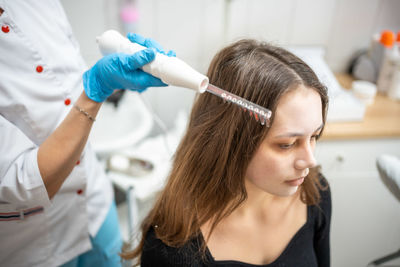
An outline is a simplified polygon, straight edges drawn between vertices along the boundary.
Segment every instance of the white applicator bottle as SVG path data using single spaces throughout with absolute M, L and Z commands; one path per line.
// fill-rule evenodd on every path
M 176 57 L 169 57 L 160 53 L 156 53 L 156 59 L 150 63 L 143 66 L 142 70 L 160 79 L 167 84 L 192 89 L 200 93 L 205 92 L 209 84 L 209 78 L 195 70 L 183 61 Z M 96 38 L 100 50 L 103 55 L 107 55 L 113 53 L 121 53 L 132 54 L 147 48 L 136 43 L 133 43 L 128 39 L 124 37 L 118 32 L 114 30 L 108 30 L 100 36 Z

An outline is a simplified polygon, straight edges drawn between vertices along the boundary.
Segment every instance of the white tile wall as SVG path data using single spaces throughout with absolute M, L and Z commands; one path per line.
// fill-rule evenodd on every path
M 293 5 L 294 9 L 293 13 L 294 17 L 288 39 L 289 45 L 311 45 L 324 46 L 326 49 L 329 45 L 329 40 L 331 36 L 331 30 L 333 25 L 332 21 L 336 5 L 336 0 L 296 0 Z
M 369 45 L 373 27 L 374 19 L 379 6 L 380 0 L 350 0 L 337 0 L 337 5 L 334 13 L 332 29 L 327 48 L 326 60 L 332 69 L 338 71 L 345 69 L 351 56 L 357 51 L 365 48 Z
M 379 2 L 379 6 L 377 10 L 374 18 L 373 31 L 378 31 L 378 32 L 385 28 L 392 29 L 390 30 L 396 31 L 400 31 L 400 1 L 396 0 L 384 0 Z
M 138 32 L 156 39 L 166 47 L 175 49 L 183 59 L 190 61 L 194 66 L 206 66 L 210 58 L 204 59 L 203 54 L 205 50 L 214 52 L 225 43 L 243 37 L 250 37 L 263 39 L 281 44 L 300 45 L 321 45 L 327 48 L 327 62 L 334 71 L 344 71 L 350 56 L 358 49 L 367 47 L 371 34 L 385 29 L 400 30 L 400 1 L 396 0 L 283 0 L 279 1 L 271 0 L 206 0 L 202 1 L 188 0 L 135 0 L 141 16 L 138 25 Z M 94 60 L 94 36 L 108 28 L 121 28 L 118 19 L 118 6 L 123 0 L 88 0 L 83 2 L 76 0 L 62 1 L 82 48 L 82 52 L 86 60 L 90 62 Z M 90 9 L 90 18 L 86 13 Z
M 248 1 L 244 0 L 238 0 L 234 1 L 231 1 L 229 23 L 227 26 L 228 34 L 228 41 L 232 41 L 244 37 L 261 39 L 275 43 L 287 43 L 293 21 L 294 7 L 295 0 L 284 0 L 280 1 L 268 0 L 252 0 Z

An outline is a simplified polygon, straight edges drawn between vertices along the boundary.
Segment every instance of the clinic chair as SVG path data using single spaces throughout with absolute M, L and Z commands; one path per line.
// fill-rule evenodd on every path
M 381 179 L 388 189 L 400 203 L 400 159 L 393 156 L 387 155 L 382 155 L 378 157 L 376 162 L 378 171 Z M 399 250 L 390 254 L 375 260 L 368 264 L 369 267 L 376 266 L 386 266 L 381 264 L 383 264 L 395 259 L 400 259 L 400 248 Z M 400 266 L 399 264 L 395 266 Z

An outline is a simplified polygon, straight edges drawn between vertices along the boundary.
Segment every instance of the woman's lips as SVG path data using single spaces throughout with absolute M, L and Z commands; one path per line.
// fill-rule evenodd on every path
M 304 181 L 304 178 L 306 177 L 302 177 L 295 179 L 286 181 L 284 182 L 291 186 L 297 186 L 301 185 Z

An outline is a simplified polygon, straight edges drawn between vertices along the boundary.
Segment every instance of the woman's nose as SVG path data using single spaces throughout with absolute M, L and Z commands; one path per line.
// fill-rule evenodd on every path
M 302 149 L 297 158 L 295 162 L 295 168 L 299 170 L 303 170 L 303 169 L 315 167 L 317 164 L 314 154 L 314 150 L 313 148 L 309 143 L 307 146 Z

